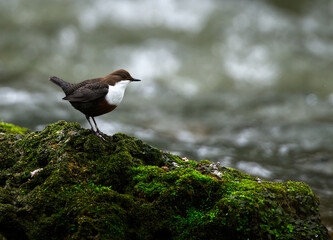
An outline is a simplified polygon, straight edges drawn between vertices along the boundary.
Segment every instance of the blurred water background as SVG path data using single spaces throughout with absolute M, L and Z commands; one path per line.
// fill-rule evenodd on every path
M 64 95 L 58 87 L 47 80 L 50 75 L 55 75 L 70 82 L 74 82 L 106 75 L 119 68 L 127 69 L 133 76 L 144 80 L 128 87 L 123 102 L 114 112 L 97 118 L 98 126 L 108 134 L 123 132 L 136 136 L 161 149 L 197 160 L 208 159 L 268 180 L 279 181 L 305 181 L 321 199 L 321 217 L 331 232 L 333 225 L 333 51 L 333 1 L 325 0 L 310 1 L 264 0 L 248 1 L 236 0 L 182 0 L 145 0 L 141 1 L 121 0 L 72 1 L 12 0 L 0 2 L 0 121 L 10 122 L 34 130 L 42 130 L 46 125 L 61 119 L 78 122 L 88 128 L 85 117 L 60 98 Z

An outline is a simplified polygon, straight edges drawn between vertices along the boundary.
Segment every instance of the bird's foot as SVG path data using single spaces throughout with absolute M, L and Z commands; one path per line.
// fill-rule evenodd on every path
M 92 132 L 103 141 L 106 142 L 110 142 L 110 140 L 106 140 L 107 137 L 112 139 L 112 137 L 111 137 L 106 134 L 105 134 L 99 130 L 95 131 L 92 129 L 91 130 Z
M 98 133 L 96 133 L 96 137 L 97 135 L 102 141 L 107 142 L 108 142 L 103 135 L 101 135 Z
M 97 133 L 102 136 L 105 137 L 110 137 L 108 135 L 104 133 L 99 130 L 97 130 Z

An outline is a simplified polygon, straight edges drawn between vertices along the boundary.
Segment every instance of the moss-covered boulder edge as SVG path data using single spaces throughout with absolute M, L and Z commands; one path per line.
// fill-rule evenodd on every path
M 111 142 L 103 142 L 88 130 L 81 128 L 79 124 L 60 121 L 46 127 L 43 131 L 33 132 L 5 123 L 0 123 L 0 233 L 7 239 L 170 239 L 323 239 L 329 239 L 327 229 L 322 225 L 319 214 L 319 201 L 308 186 L 301 182 L 290 182 L 280 183 L 264 181 L 241 172 L 205 161 L 197 162 L 161 151 L 135 138 L 120 133 L 113 135 Z

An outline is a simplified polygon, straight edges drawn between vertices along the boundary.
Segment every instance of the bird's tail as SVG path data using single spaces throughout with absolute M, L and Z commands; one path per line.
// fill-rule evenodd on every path
M 51 76 L 49 80 L 51 81 L 62 88 L 65 93 L 66 91 L 71 85 L 71 84 L 55 76 Z

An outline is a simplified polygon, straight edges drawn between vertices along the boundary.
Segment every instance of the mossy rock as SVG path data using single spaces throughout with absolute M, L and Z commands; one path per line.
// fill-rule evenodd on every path
M 107 138 L 108 142 L 103 142 L 88 130 L 81 128 L 79 124 L 61 121 L 47 126 L 42 132 L 34 132 L 11 130 L 0 136 L 0 233 L 8 239 L 182 239 L 329 239 L 327 229 L 322 225 L 319 214 L 319 201 L 308 186 L 301 182 L 274 183 L 258 179 L 233 169 L 227 168 L 205 161 L 197 162 L 161 151 L 135 138 L 119 133 Z

